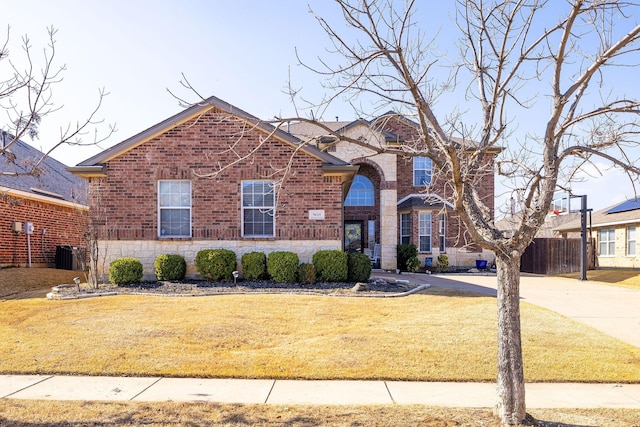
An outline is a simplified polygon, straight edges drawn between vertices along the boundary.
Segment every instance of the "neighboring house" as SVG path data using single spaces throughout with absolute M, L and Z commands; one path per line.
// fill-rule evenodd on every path
M 88 179 L 92 203 L 92 214 L 100 225 L 100 242 L 106 265 L 115 258 L 132 255 L 141 259 L 146 276 L 152 276 L 155 256 L 165 253 L 179 253 L 186 257 L 189 273 L 195 273 L 194 260 L 198 251 L 207 248 L 229 248 L 240 257 L 245 252 L 287 250 L 298 252 L 301 262 L 310 262 L 313 254 L 322 249 L 361 251 L 379 258 L 380 268 L 396 269 L 396 247 L 399 242 L 415 243 L 419 247 L 421 260 L 446 252 L 452 265 L 472 265 L 481 252 L 469 242 L 467 233 L 442 192 L 434 192 L 444 184 L 426 186 L 433 175 L 431 163 L 426 157 L 407 158 L 393 154 L 372 155 L 366 147 L 356 147 L 325 134 L 315 127 L 293 122 L 284 129 L 274 127 L 220 99 L 211 96 L 204 104 L 194 106 L 69 169 L 73 173 Z M 326 124 L 339 134 L 364 138 L 372 144 L 397 144 L 419 134 L 416 125 L 406 119 L 386 120 L 383 130 L 364 120 Z M 493 157 L 487 166 L 490 173 L 481 192 L 493 209 Z
M 596 239 L 597 260 L 596 267 L 613 268 L 640 268 L 640 256 L 638 252 L 637 231 L 640 226 L 640 199 L 632 199 L 592 213 L 589 225 L 592 237 Z M 554 229 L 563 236 L 580 230 L 580 218 L 568 223 Z
M 85 247 L 84 234 L 86 230 L 88 214 L 86 181 L 67 172 L 65 165 L 47 156 L 37 168 L 34 174 L 28 174 L 32 166 L 43 158 L 44 154 L 24 142 L 18 140 L 0 155 L 0 267 L 13 266 L 54 266 L 57 246 Z M 2 145 L 7 144 L 11 138 L 6 132 L 2 132 Z
M 557 230 L 566 224 L 573 224 L 576 220 L 579 223 L 581 216 L 580 212 L 570 212 L 556 213 L 551 212 L 546 216 L 544 222 L 536 234 L 534 238 L 552 238 L 563 237 Z M 496 221 L 496 227 L 503 232 L 504 237 L 512 237 L 519 227 L 522 216 L 519 212 Z M 566 233 L 564 237 L 573 238 L 580 238 L 580 233 L 579 229 L 574 232 Z

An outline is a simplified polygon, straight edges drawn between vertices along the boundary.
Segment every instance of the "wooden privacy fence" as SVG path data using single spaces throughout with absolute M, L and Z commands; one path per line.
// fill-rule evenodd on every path
M 548 238 L 536 238 L 527 248 L 521 258 L 521 272 L 540 274 L 550 274 L 580 272 L 580 239 Z M 594 244 L 592 240 L 591 244 L 587 243 L 587 269 L 594 269 Z

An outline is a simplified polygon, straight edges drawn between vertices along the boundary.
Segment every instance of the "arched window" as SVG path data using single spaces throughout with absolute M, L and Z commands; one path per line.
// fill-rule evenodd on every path
M 374 206 L 374 187 L 372 182 L 367 177 L 360 175 L 356 175 L 345 201 L 345 206 Z

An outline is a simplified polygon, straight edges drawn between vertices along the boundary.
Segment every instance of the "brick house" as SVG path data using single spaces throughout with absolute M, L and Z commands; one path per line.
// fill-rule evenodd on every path
M 58 246 L 84 247 L 84 234 L 86 229 L 88 214 L 86 182 L 66 171 L 66 166 L 50 157 L 46 157 L 34 174 L 28 174 L 32 166 L 45 155 L 22 141 L 18 140 L 0 154 L 0 267 L 13 266 L 46 266 L 51 267 L 55 265 L 56 250 Z M 6 132 L 2 132 L 2 145 L 6 144 L 10 137 Z
M 395 270 L 397 242 L 414 243 L 419 247 L 421 261 L 446 252 L 452 265 L 473 265 L 477 257 L 492 258 L 470 243 L 463 226 L 443 194 L 444 183 L 434 174 L 428 157 L 407 158 L 394 154 L 375 154 L 365 146 L 354 146 L 321 132 L 319 128 L 299 123 L 289 123 L 283 128 L 276 128 L 217 98 L 211 97 L 204 104 L 194 106 L 140 133 L 69 169 L 73 173 L 89 180 L 93 216 L 98 216 L 106 262 L 122 256 L 136 256 L 143 262 L 145 275 L 152 276 L 155 256 L 165 253 L 180 253 L 187 259 L 188 274 L 195 273 L 194 259 L 199 250 L 207 248 L 231 248 L 238 256 L 251 251 L 291 250 L 297 252 L 302 262 L 310 262 L 313 253 L 322 249 L 344 249 L 364 252 L 372 256 L 377 249 L 381 268 Z M 414 122 L 402 118 L 384 121 L 384 128 L 365 120 L 326 123 L 333 131 L 374 144 L 396 144 L 416 137 L 418 132 Z M 493 156 L 487 166 L 490 171 L 481 191 L 493 210 Z

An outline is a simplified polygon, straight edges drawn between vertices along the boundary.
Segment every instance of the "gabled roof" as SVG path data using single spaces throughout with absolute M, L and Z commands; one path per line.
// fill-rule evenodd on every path
M 278 129 L 271 125 L 219 98 L 212 96 L 201 103 L 194 105 L 123 141 L 80 163 L 75 167 L 67 168 L 70 172 L 82 176 L 100 176 L 105 174 L 104 164 L 124 153 L 196 117 L 213 108 L 217 108 L 246 122 L 284 142 L 296 147 L 300 146 L 305 142 L 280 128 Z M 301 150 L 325 163 L 325 169 L 334 166 L 340 168 L 349 166 L 349 164 L 310 145 L 304 145 Z
M 637 199 L 631 199 L 592 213 L 591 218 L 591 223 L 592 227 L 597 228 L 620 225 L 640 223 L 640 203 L 631 201 Z M 577 219 L 554 229 L 557 231 L 563 232 L 579 230 L 581 225 L 579 216 Z
M 316 124 L 305 122 L 297 122 L 289 124 L 290 133 L 294 135 L 298 138 L 305 141 L 314 138 L 329 136 L 326 130 Z M 318 122 L 337 134 L 343 134 L 356 127 L 362 125 L 368 127 L 372 127 L 372 122 L 371 122 L 361 118 L 353 121 L 338 121 Z M 388 131 L 382 131 L 375 129 L 383 134 L 387 142 L 396 141 L 401 141 L 400 137 Z
M 9 192 L 14 195 L 33 198 L 54 203 L 62 201 L 76 204 L 87 205 L 86 181 L 68 172 L 65 165 L 47 155 L 37 169 L 37 174 L 29 174 L 33 165 L 43 158 L 45 154 L 26 143 L 17 139 L 8 149 L 7 153 L 0 154 L 0 193 Z M 11 161 L 11 156 L 15 156 L 15 162 Z

